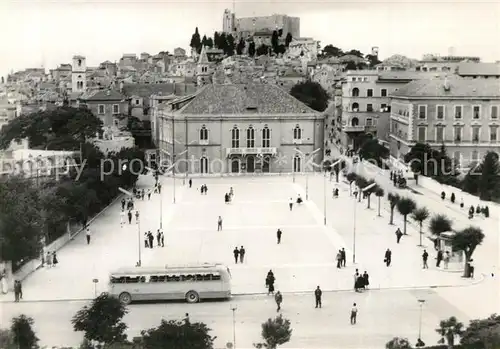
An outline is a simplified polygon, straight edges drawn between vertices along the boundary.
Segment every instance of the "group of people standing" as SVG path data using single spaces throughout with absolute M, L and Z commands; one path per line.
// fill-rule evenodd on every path
M 154 237 L 152 232 L 150 231 L 149 231 L 144 234 L 144 240 L 145 248 L 149 248 L 152 249 L 154 244 Z M 164 235 L 162 229 L 158 229 L 157 232 L 156 236 L 157 242 L 157 247 L 164 247 Z
M 369 285 L 369 276 L 367 272 L 365 270 L 363 274 L 360 274 L 359 272 L 357 268 L 354 275 L 354 289 L 356 292 L 360 292 L 367 289 Z
M 346 255 L 345 248 L 341 248 L 343 249 L 339 249 L 337 255 L 336 254 L 337 268 L 339 268 L 339 269 L 346 266 Z
M 233 253 L 234 259 L 236 264 L 238 264 L 238 260 L 241 264 L 245 262 L 244 261 L 246 251 L 242 245 L 241 248 L 235 247 L 234 251 L 233 249 Z

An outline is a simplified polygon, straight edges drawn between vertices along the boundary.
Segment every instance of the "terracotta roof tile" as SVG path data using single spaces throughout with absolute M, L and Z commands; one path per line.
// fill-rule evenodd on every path
M 457 78 L 453 79 L 448 79 L 416 80 L 409 83 L 402 87 L 391 95 L 394 97 L 440 98 L 455 97 L 475 97 L 480 98 L 484 97 L 489 98 L 500 98 L 500 79 L 462 79 Z M 448 87 L 449 88 L 445 88 L 445 82 Z

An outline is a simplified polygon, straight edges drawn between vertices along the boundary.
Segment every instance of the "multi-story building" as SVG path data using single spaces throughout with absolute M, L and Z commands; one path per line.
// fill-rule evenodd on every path
M 477 63 L 463 62 L 458 65 L 457 74 L 461 77 L 473 79 L 480 78 L 493 78 L 500 79 L 500 63 Z
M 343 81 L 342 94 L 342 133 L 340 139 L 343 145 L 352 149 L 356 149 L 360 146 L 361 136 L 368 134 L 381 140 L 388 141 L 389 137 L 389 131 L 390 95 L 406 84 L 416 79 L 424 79 L 435 77 L 436 73 L 430 73 L 402 71 L 392 71 L 360 70 L 358 71 L 348 71 L 345 75 L 345 81 Z
M 396 91 L 391 94 L 390 133 L 390 154 L 400 161 L 416 142 L 427 143 L 433 147 L 438 148 L 444 144 L 449 155 L 465 167 L 481 159 L 487 151 L 500 151 L 499 133 L 500 121 L 500 80 L 494 79 L 478 79 L 474 80 L 464 79 L 433 79 L 414 81 Z
M 455 72 L 461 62 L 465 62 L 480 63 L 480 57 L 468 56 L 456 56 L 454 55 L 442 56 L 430 54 L 426 54 L 415 66 L 416 71 L 429 72 L 435 72 L 442 71 Z
M 267 31 L 282 30 L 282 37 L 285 38 L 289 32 L 293 37 L 300 38 L 300 17 L 292 17 L 281 14 L 274 14 L 270 16 L 239 18 L 228 9 L 225 9 L 223 17 L 223 32 L 226 33 L 236 34 L 238 37 L 238 33 L 253 33 L 266 30 Z
M 91 112 L 102 120 L 105 127 L 116 126 L 120 123 L 120 119 L 125 115 L 128 115 L 128 110 L 129 102 L 127 97 L 117 91 L 109 89 L 110 90 L 98 90 L 90 91 L 84 94 L 78 99 L 80 105 L 85 105 Z
M 322 159 L 322 153 L 313 151 L 323 146 L 324 139 L 324 116 L 308 107 L 275 85 L 257 84 L 223 85 L 208 85 L 199 90 L 196 94 L 177 99 L 165 105 L 158 113 L 155 123 L 159 129 L 157 143 L 164 162 L 177 162 L 176 171 L 193 173 L 212 173 L 227 172 L 236 173 L 305 171 L 314 169 L 305 169 L 306 156 L 312 156 L 319 163 Z

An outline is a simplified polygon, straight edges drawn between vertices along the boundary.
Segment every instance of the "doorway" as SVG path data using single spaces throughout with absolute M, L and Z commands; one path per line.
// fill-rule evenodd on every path
M 247 168 L 247 173 L 251 173 L 255 172 L 255 157 L 253 156 L 247 156 L 246 162 Z
M 231 164 L 231 172 L 234 173 L 239 173 L 240 171 L 240 160 L 238 159 L 232 159 Z

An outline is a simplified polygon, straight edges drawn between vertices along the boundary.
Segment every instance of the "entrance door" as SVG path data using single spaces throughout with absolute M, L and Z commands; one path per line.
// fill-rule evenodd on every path
M 239 159 L 233 159 L 231 162 L 231 172 L 234 173 L 239 173 L 240 171 L 240 163 Z
M 200 173 L 204 174 L 208 173 L 208 159 L 206 157 L 202 157 L 200 160 Z
M 265 157 L 264 155 L 262 166 L 262 172 L 267 173 L 271 172 L 270 171 L 270 165 L 271 157 L 267 155 Z
M 301 160 L 302 160 L 300 156 L 296 155 L 294 158 L 293 165 L 293 171 L 296 172 L 301 172 Z
M 255 170 L 255 157 L 253 156 L 247 156 L 247 161 L 246 159 L 247 167 L 247 173 L 253 173 Z

